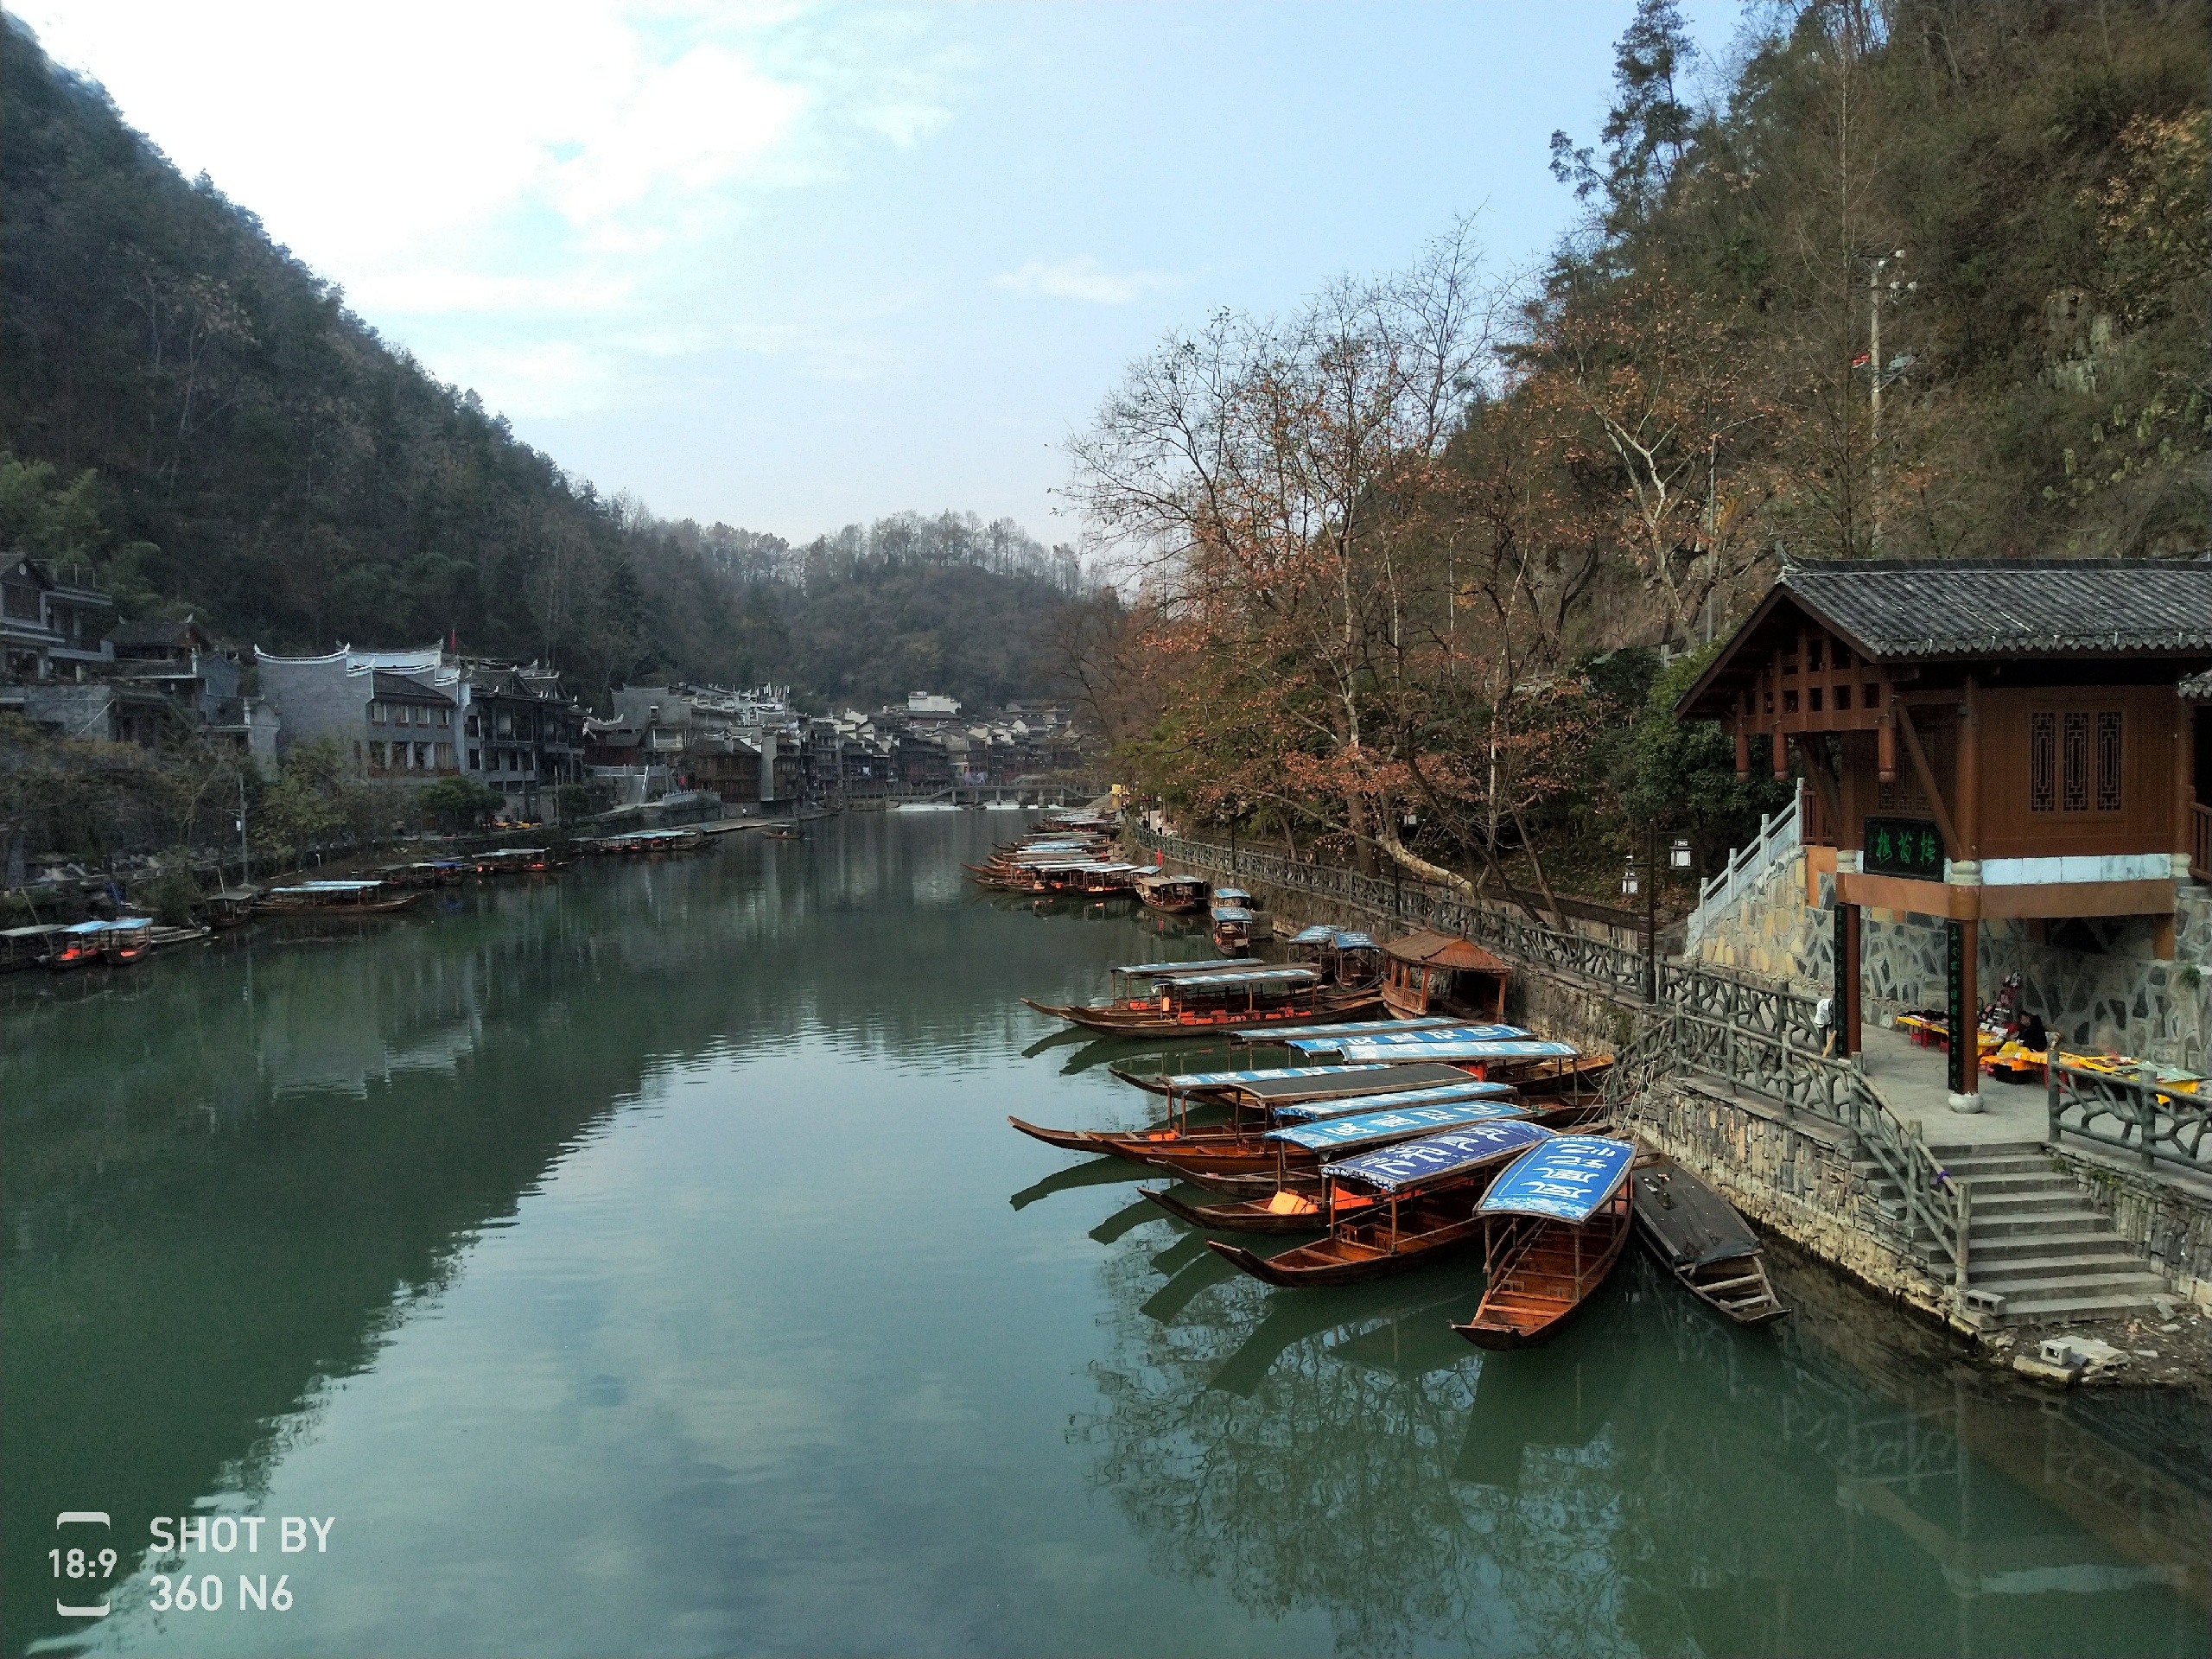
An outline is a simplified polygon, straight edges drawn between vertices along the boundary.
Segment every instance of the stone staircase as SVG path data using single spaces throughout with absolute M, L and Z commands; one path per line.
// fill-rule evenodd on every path
M 2054 1324 L 2158 1312 L 2158 1299 L 2171 1296 L 2164 1281 L 2118 1236 L 2110 1219 L 2089 1204 L 2071 1179 L 2056 1170 L 2041 1142 L 2018 1141 L 1930 1146 L 1927 1149 L 1954 1180 L 1972 1184 L 1972 1215 L 1967 1255 L 1967 1287 L 2005 1299 L 1994 1322 L 2005 1325 Z M 1858 1166 L 1868 1188 L 1932 1278 L 1948 1284 L 1952 1265 L 1929 1229 L 1908 1217 L 1900 1190 L 1869 1160 Z

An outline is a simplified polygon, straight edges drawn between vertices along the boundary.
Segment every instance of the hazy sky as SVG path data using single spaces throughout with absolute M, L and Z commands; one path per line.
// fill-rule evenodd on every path
M 608 493 L 628 489 L 659 513 L 775 531 L 795 539 L 905 507 L 1012 516 L 1046 541 L 1074 539 L 1077 527 L 1049 493 L 1066 477 L 1061 448 L 1134 356 L 1219 308 L 1284 312 L 1334 275 L 1394 270 L 1466 213 L 1501 272 L 1536 261 L 1569 219 L 1573 202 L 1547 170 L 1553 129 L 1592 141 L 1611 92 L 1611 54 L 1632 0 L 1407 5 L 1046 4 L 922 7 L 557 3 L 29 0 L 15 8 L 60 61 L 93 78 L 188 175 L 202 170 L 440 378 L 476 389 L 524 438 Z M 1728 0 L 1687 0 L 1683 11 L 1709 51 L 1725 52 L 1738 15 Z

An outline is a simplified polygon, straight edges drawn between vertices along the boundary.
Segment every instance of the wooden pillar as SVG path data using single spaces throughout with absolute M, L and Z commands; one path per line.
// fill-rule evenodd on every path
M 1954 859 L 1980 861 L 1979 835 L 1981 784 L 1978 686 L 1971 674 L 1965 678 L 1961 705 L 1954 791 L 1956 830 L 1961 844 L 1953 855 Z
M 1834 945 L 1834 988 L 1833 995 L 1833 1016 L 1835 1021 L 1836 1058 L 1847 1058 L 1859 1051 L 1861 995 L 1861 906 L 1839 901 L 1835 907 Z
M 1949 1048 L 1948 1063 L 1949 1092 L 1954 1097 L 1953 1110 L 1979 1111 L 1978 985 L 1977 981 L 1978 924 L 1975 920 L 1953 920 L 1947 923 Z M 1959 1103 L 1970 1099 L 1974 1104 Z

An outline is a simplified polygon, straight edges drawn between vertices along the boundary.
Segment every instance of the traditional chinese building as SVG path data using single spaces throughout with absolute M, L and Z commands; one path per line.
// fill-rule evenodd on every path
M 1847 1047 L 1859 1032 L 1863 912 L 1870 908 L 1936 918 L 1947 927 L 1952 1030 L 1980 1007 L 1980 930 L 1998 921 L 2038 939 L 2084 919 L 2138 918 L 2149 926 L 2152 958 L 2175 957 L 2175 919 L 2190 883 L 2212 880 L 2212 715 L 2198 689 L 2212 659 L 2212 559 L 2176 561 L 1861 561 L 1789 567 L 1676 707 L 1681 717 L 1718 719 L 1733 734 L 1739 776 L 1757 766 L 1811 780 L 1808 844 L 1833 849 L 1838 1027 Z M 1954 1093 L 1975 1095 L 1972 1045 L 1954 1045 Z

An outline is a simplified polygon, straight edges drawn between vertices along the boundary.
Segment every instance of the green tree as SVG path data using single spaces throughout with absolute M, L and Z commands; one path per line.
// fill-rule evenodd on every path
M 499 791 L 463 776 L 442 778 L 422 790 L 416 798 L 419 805 L 442 829 L 453 831 L 472 829 L 505 804 L 505 797 Z

